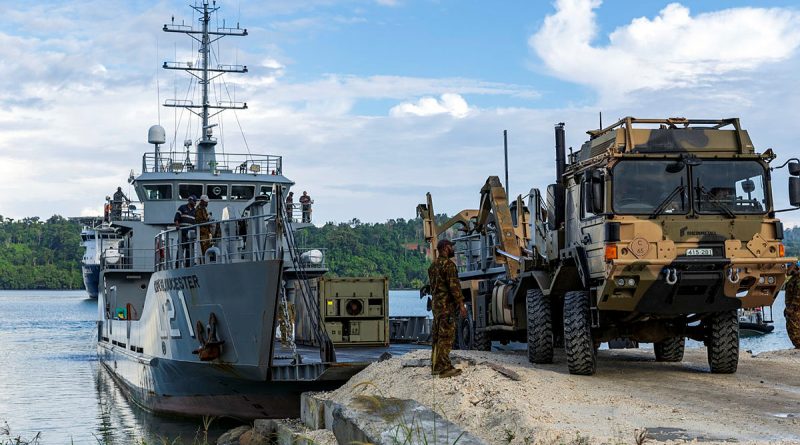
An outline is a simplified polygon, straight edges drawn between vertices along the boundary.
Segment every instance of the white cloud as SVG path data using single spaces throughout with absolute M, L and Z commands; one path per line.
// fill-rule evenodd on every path
M 291 81 L 296 62 L 272 45 L 239 53 L 238 61 L 251 67 L 249 74 L 226 78 L 236 84 L 236 99 L 248 101 L 249 110 L 222 114 L 226 153 L 246 153 L 237 126 L 243 126 L 251 152 L 283 155 L 286 175 L 316 198 L 314 217 L 321 221 L 383 221 L 389 218 L 413 217 L 415 205 L 423 200 L 426 191 L 433 192 L 437 212 L 452 213 L 477 206 L 479 189 L 488 175 L 502 174 L 502 129 L 509 129 L 510 179 L 512 194 L 525 193 L 532 187 L 544 187 L 553 177 L 553 123 L 567 122 L 567 144 L 576 148 L 585 140 L 584 130 L 597 126 L 597 106 L 549 108 L 498 108 L 492 98 L 537 99 L 540 95 L 529 86 L 457 77 L 458 73 L 438 78 L 385 75 L 328 74 L 306 81 Z M 0 131 L 0 215 L 15 217 L 99 213 L 101 200 L 119 185 L 131 197 L 126 181 L 130 168 L 140 169 L 142 152 L 152 149 L 146 142 L 147 127 L 156 122 L 155 38 L 164 20 L 174 11 L 161 4 L 162 11 L 147 18 L 134 14 L 123 14 L 134 22 L 96 21 L 107 28 L 91 30 L 92 40 L 80 29 L 86 21 L 66 21 L 68 27 L 58 41 L 45 37 L 0 35 L 0 57 L 12 63 L 0 68 Z M 789 59 L 754 68 L 751 76 L 732 76 L 733 70 L 710 80 L 715 88 L 699 91 L 697 86 L 675 90 L 626 90 L 635 102 L 602 108 L 606 120 L 627 115 L 646 117 L 739 117 L 759 149 L 774 147 L 782 161 L 795 152 L 796 111 L 800 108 L 800 62 L 789 54 Z M 780 206 L 786 205 L 786 179 L 777 172 L 773 189 Z M 162 124 L 173 137 L 173 110 L 161 109 Z M 173 96 L 172 82 L 161 72 L 161 99 Z M 780 214 L 789 226 L 800 223 L 800 212 Z M 594 72 L 603 77 L 613 64 L 603 59 Z M 480 97 L 481 109 L 467 103 L 463 97 Z M 79 13 L 112 9 L 74 6 Z M 170 43 L 161 42 L 161 48 L 171 48 L 163 59 L 174 60 Z M 178 75 L 179 97 L 187 83 Z M 253 41 L 264 36 L 250 28 Z M 357 107 L 369 102 L 371 114 Z M 176 137 L 180 144 L 186 135 L 180 131 Z M 456 174 L 442 175 L 442 166 Z M 593 40 L 584 36 L 578 42 Z
M 285 68 L 285 65 L 273 58 L 266 58 L 261 62 L 261 66 L 272 70 L 281 71 Z
M 470 112 L 470 108 L 465 99 L 460 94 L 446 93 L 441 95 L 440 100 L 433 97 L 422 97 L 415 103 L 405 102 L 390 109 L 390 116 L 404 116 L 408 115 L 419 116 L 429 116 L 443 114 L 448 114 L 457 118 L 462 118 L 467 116 Z
M 785 60 L 791 56 L 800 44 L 800 14 L 794 10 L 778 8 L 733 8 L 691 16 L 688 8 L 678 3 L 669 4 L 654 18 L 640 17 L 614 30 L 608 37 L 608 45 L 597 45 L 598 33 L 595 11 L 601 4 L 601 0 L 557 0 L 555 13 L 545 18 L 543 26 L 529 40 L 529 44 L 547 67 L 558 77 L 595 88 L 604 100 L 610 100 L 636 90 L 654 90 L 699 85 L 732 73 L 753 71 L 769 63 Z

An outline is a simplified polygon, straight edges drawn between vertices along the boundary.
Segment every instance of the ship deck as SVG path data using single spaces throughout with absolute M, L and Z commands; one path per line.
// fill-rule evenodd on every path
M 336 356 L 338 364 L 356 364 L 371 363 L 377 361 L 384 353 L 388 353 L 395 357 L 403 355 L 409 352 L 421 349 L 430 349 L 430 345 L 409 343 L 398 343 L 387 346 L 342 346 L 336 347 Z M 297 345 L 297 351 L 301 358 L 303 364 L 320 364 L 321 360 L 318 348 L 313 346 Z M 276 339 L 275 351 L 273 359 L 273 366 L 290 365 L 293 359 L 291 348 L 282 346 Z

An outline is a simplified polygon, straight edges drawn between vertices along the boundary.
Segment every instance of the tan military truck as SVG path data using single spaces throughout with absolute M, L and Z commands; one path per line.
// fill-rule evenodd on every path
M 771 305 L 784 282 L 786 263 L 797 260 L 785 257 L 782 226 L 772 199 L 771 170 L 789 165 L 791 211 L 800 205 L 800 162 L 796 159 L 774 168 L 769 165 L 776 157 L 771 149 L 759 154 L 738 120 L 640 119 L 627 117 L 606 128 L 588 132 L 590 138 L 576 153 L 565 154 L 564 124 L 556 125 L 556 183 L 547 187 L 546 199 L 535 189 L 528 194 L 526 207 L 521 196 L 509 205 L 499 179 L 491 176 L 482 190 L 480 210 L 466 210 L 441 226 L 434 224 L 431 198 L 417 210 L 424 219 L 426 239 L 432 243 L 448 228 L 457 227 L 458 262 L 463 291 L 471 307 L 472 345 L 486 350 L 492 341 L 527 340 L 529 360 L 536 363 L 552 362 L 554 344 L 563 342 L 571 374 L 594 374 L 598 345 L 617 339 L 653 344 L 657 361 L 682 361 L 686 337 L 706 343 L 711 372 L 732 373 L 737 370 L 739 343 L 737 309 Z

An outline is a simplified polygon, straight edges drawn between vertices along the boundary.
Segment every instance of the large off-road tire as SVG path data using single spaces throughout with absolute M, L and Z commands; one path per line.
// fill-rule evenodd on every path
M 712 373 L 730 374 L 736 372 L 738 366 L 739 352 L 739 322 L 737 310 L 729 310 L 731 311 L 720 312 L 712 314 L 707 320 L 707 337 L 706 342 L 709 366 Z
M 480 331 L 475 329 L 473 333 L 473 349 L 481 351 L 491 351 L 491 339 L 489 331 Z
M 551 297 L 544 295 L 542 291 L 538 289 L 529 289 L 526 294 L 527 326 L 527 338 L 528 358 L 531 363 L 541 364 L 552 363 L 553 361 L 554 338 L 553 331 Z
M 596 367 L 596 355 L 591 330 L 590 306 L 588 293 L 584 291 L 573 291 L 565 293 L 563 318 L 564 322 L 564 336 L 565 350 L 568 362 L 568 367 L 570 374 L 585 375 L 591 375 L 595 373 Z
M 685 338 L 682 336 L 678 336 L 674 337 L 670 337 L 654 344 L 654 350 L 656 358 L 656 361 L 663 362 L 680 362 L 683 360 L 685 347 Z

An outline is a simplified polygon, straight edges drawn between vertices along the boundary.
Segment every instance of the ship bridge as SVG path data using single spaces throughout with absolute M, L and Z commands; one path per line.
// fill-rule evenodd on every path
M 193 195 L 199 197 L 206 194 L 209 198 L 209 211 L 214 219 L 220 220 L 223 209 L 227 207 L 231 217 L 239 217 L 247 202 L 257 196 L 270 196 L 275 184 L 280 184 L 285 191 L 295 183 L 282 175 L 282 160 L 281 156 L 241 154 L 217 154 L 215 162 L 201 166 L 196 165 L 191 161 L 197 159 L 197 155 L 189 152 L 180 154 L 180 160 L 175 157 L 175 153 L 167 155 L 158 151 L 145 153 L 142 159 L 142 173 L 132 181 L 139 199 L 145 204 L 144 224 L 173 224 L 175 211 Z

